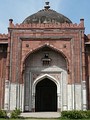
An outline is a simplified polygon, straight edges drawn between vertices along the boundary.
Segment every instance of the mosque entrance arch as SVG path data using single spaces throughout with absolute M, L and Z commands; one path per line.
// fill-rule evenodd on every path
M 49 79 L 48 78 L 44 78 L 44 79 L 37 83 L 36 88 L 35 103 L 35 111 L 37 112 L 41 112 L 39 111 L 43 112 L 52 111 L 57 111 L 57 87 L 55 83 Z
M 66 105 L 67 85 L 67 62 L 63 55 L 59 52 L 55 50 L 48 46 L 45 46 L 33 52 L 29 55 L 25 61 L 24 74 L 24 111 L 26 112 L 31 111 L 29 112 L 35 111 L 39 112 L 40 111 L 60 111 L 62 108 L 62 103 L 65 105 Z M 62 98 L 63 99 L 65 99 L 65 102 L 62 102 Z M 64 96 L 62 96 L 62 91 L 64 94 Z M 49 106 L 49 107 L 46 106 L 50 105 Z M 52 91 L 54 92 L 51 92 Z

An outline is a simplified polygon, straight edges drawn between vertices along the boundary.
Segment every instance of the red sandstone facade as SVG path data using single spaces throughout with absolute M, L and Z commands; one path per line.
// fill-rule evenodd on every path
M 77 85 L 81 84 L 81 107 L 80 109 L 90 109 L 90 88 L 89 84 L 90 76 L 90 47 L 89 49 L 90 41 L 90 36 L 84 34 L 85 29 L 84 25 L 84 21 L 85 20 L 81 19 L 80 24 L 76 24 L 70 23 L 71 24 L 65 23 L 54 24 L 52 23 L 48 24 L 48 23 L 37 24 L 31 23 L 33 24 L 17 24 L 15 25 L 11 19 L 9 22 L 8 35 L 0 35 L 0 109 L 12 110 L 16 107 L 21 107 L 22 111 L 24 111 L 24 104 L 22 109 L 21 105 L 18 100 L 22 99 L 17 95 L 19 91 L 18 85 L 20 85 L 24 86 L 25 80 L 24 76 L 25 70 L 25 65 L 27 60 L 29 56 L 40 50 L 43 50 L 45 47 L 60 54 L 64 59 L 66 61 L 67 81 L 67 85 L 73 85 Z M 13 89 L 12 94 L 16 94 L 16 103 L 15 107 L 11 108 L 10 105 L 10 95 L 5 95 L 5 91 L 9 94 L 11 88 L 9 88 L 7 92 L 7 88 L 8 88 L 10 84 L 14 84 L 15 83 L 16 85 L 16 91 L 14 91 Z M 77 104 L 78 102 L 76 97 L 75 99 L 75 95 L 77 97 L 76 93 L 75 93 L 74 99 L 75 105 L 73 102 L 73 105 L 72 109 L 78 109 Z M 31 111 L 35 111 L 35 106 L 33 109 L 33 106 Z M 76 90 L 76 92 L 80 92 L 80 91 Z M 74 90 L 75 90 L 75 86 L 74 86 Z M 64 108 L 61 109 L 64 110 Z

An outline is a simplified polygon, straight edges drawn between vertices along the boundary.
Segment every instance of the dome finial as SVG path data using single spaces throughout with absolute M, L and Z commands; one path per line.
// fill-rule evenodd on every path
M 43 7 L 47 10 L 50 8 L 49 3 L 49 1 L 47 0 L 45 2 L 46 5 Z

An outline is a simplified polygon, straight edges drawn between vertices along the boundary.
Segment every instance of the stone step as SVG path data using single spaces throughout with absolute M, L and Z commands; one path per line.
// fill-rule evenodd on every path
M 25 117 L 38 118 L 59 118 L 61 116 L 59 112 L 24 112 L 26 113 L 21 113 L 21 116 Z

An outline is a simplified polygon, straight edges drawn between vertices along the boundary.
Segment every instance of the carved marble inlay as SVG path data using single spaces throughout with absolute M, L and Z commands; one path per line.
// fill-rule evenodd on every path
M 60 73 L 47 73 L 49 75 L 53 77 L 57 80 L 60 81 L 61 75 Z M 39 77 L 45 74 L 45 73 L 32 73 L 32 81 L 33 81 Z

